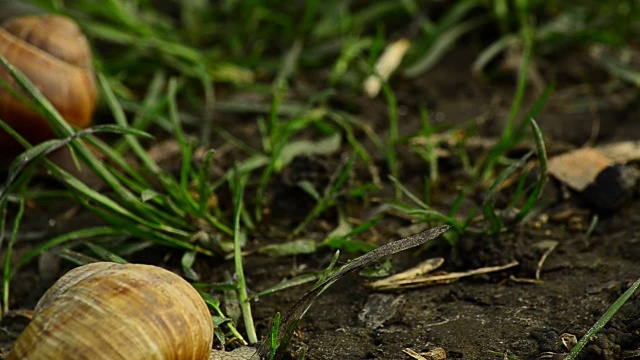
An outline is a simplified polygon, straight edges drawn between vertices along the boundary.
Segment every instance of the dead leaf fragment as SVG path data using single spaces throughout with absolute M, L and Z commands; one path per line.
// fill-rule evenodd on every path
M 359 321 L 364 324 L 367 329 L 374 330 L 383 326 L 385 322 L 392 318 L 396 313 L 402 302 L 402 297 L 389 294 L 384 294 L 377 293 L 369 295 L 366 303 L 358 316 Z
M 378 288 L 384 288 L 388 286 L 392 286 L 393 284 L 405 281 L 410 281 L 426 274 L 440 267 L 444 263 L 444 259 L 440 257 L 436 258 L 431 258 L 424 261 L 414 267 L 402 272 L 368 284 L 371 287 L 375 289 Z
M 437 347 L 427 352 L 419 353 L 409 348 L 403 349 L 403 352 L 414 359 L 419 360 L 442 360 L 446 359 L 446 351 L 442 348 Z
M 640 141 L 624 141 L 615 143 L 603 145 L 592 148 L 582 148 L 568 152 L 550 159 L 548 165 L 548 170 L 550 174 L 566 185 L 575 190 L 581 192 L 594 182 L 597 176 L 605 169 L 615 164 L 623 164 L 634 161 L 640 161 Z
M 407 348 L 402 350 L 404 351 L 403 352 L 412 358 L 416 360 L 427 360 L 426 358 L 422 356 L 417 352 L 411 349 Z
M 640 161 L 640 141 L 624 141 L 595 147 L 602 154 L 608 157 L 614 161 L 618 163 L 626 163 L 632 161 Z
M 560 181 L 576 191 L 581 191 L 588 187 L 604 169 L 614 164 L 613 160 L 594 148 L 582 148 L 551 158 L 548 163 L 548 169 L 549 173 Z
M 415 288 L 439 284 L 448 283 L 464 277 L 500 271 L 519 265 L 519 262 L 515 260 L 505 265 L 484 267 L 461 272 L 456 272 L 431 275 L 427 275 L 424 270 L 431 265 L 427 262 L 439 260 L 439 258 L 430 259 L 402 273 L 397 274 L 391 277 L 380 280 L 367 284 L 367 286 L 375 290 L 386 291 Z M 436 266 L 438 268 L 441 264 Z
M 377 96 L 381 88 L 382 82 L 388 80 L 391 74 L 397 69 L 410 46 L 410 39 L 402 38 L 387 46 L 375 65 L 375 74 L 368 76 L 363 83 L 363 90 L 368 97 L 373 98 Z

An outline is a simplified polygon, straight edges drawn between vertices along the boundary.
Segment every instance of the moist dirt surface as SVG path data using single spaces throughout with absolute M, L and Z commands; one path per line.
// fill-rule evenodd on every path
M 611 305 L 640 275 L 640 204 L 632 191 L 619 207 L 599 213 L 599 221 L 591 234 L 587 231 L 597 209 L 551 178 L 541 198 L 539 213 L 511 230 L 497 235 L 463 234 L 454 248 L 441 238 L 428 248 L 414 249 L 392 257 L 392 272 L 399 272 L 436 255 L 446 259 L 441 271 L 458 272 L 519 261 L 519 265 L 504 271 L 463 278 L 454 282 L 401 291 L 379 292 L 367 288 L 369 279 L 353 273 L 332 286 L 317 299 L 299 325 L 291 347 L 290 358 L 297 358 L 305 348 L 307 359 L 410 359 L 402 350 L 409 349 L 419 353 L 446 354 L 447 359 L 503 359 L 506 354 L 521 359 L 561 359 L 572 345 L 572 337 L 579 339 Z M 585 60 L 581 51 L 539 66 L 542 80 L 558 82 L 543 112 L 537 116 L 548 146 L 549 156 L 594 142 L 598 144 L 640 139 L 640 124 L 636 89 L 627 87 L 604 91 L 604 84 L 611 80 Z M 419 106 L 428 106 L 434 126 L 458 124 L 482 117 L 477 133 L 486 139 L 499 136 L 515 93 L 515 70 L 504 70 L 501 78 L 489 81 L 474 77 L 468 70 L 477 53 L 470 49 L 451 53 L 433 69 L 415 80 L 397 79 L 390 83 L 397 95 L 401 135 L 412 134 L 420 127 Z M 297 158 L 289 169 L 275 177 L 267 195 L 269 216 L 257 234 L 251 235 L 247 248 L 250 252 L 270 243 L 285 241 L 287 234 L 313 205 L 313 201 L 291 184 L 303 179 L 326 185 L 328 173 L 342 160 L 337 156 Z M 640 297 L 635 294 L 581 353 L 581 359 L 619 359 L 640 357 Z M 101 221 L 71 203 L 30 203 L 28 207 L 14 258 L 29 250 L 41 239 Z M 245 257 L 245 271 L 250 292 L 256 293 L 300 273 L 323 270 L 329 263 L 334 251 L 322 248 L 312 255 L 273 258 L 254 254 Z M 32 309 L 40 295 L 72 265 L 46 254 L 19 270 L 11 282 L 11 310 Z M 252 303 L 258 334 L 264 337 L 276 312 L 283 312 L 312 285 L 306 284 L 261 297 Z M 337 100 L 333 106 L 343 106 L 383 134 L 388 125 L 387 104 L 382 100 L 357 96 Z M 431 188 L 434 205 L 444 211 L 456 198 L 455 184 L 463 182 L 456 160 L 441 159 L 441 183 Z M 408 218 L 389 216 L 359 238 L 380 245 L 418 231 Z M 428 169 L 425 162 L 412 153 L 402 154 L 401 181 L 419 194 Z M 201 257 L 194 267 L 204 281 L 221 282 L 225 271 L 233 273 L 233 261 Z M 252 115 L 220 114 L 217 124 L 244 138 L 258 137 Z M 180 254 L 156 248 L 140 252 L 126 260 L 156 264 L 180 272 Z M 4 318 L 2 325 L 2 343 L 6 352 L 27 320 L 20 311 Z M 331 210 L 310 224 L 303 236 L 318 240 L 335 227 L 337 214 Z M 363 219 L 373 214 L 382 202 L 344 199 L 352 215 Z M 530 84 L 526 104 L 531 105 L 541 91 L 540 84 Z M 314 74 L 308 74 L 299 86 L 312 86 Z M 377 159 L 382 179 L 386 178 L 383 159 Z M 340 264 L 356 256 L 342 252 Z M 215 139 L 213 147 L 224 147 L 223 139 Z M 598 99 L 597 106 L 585 106 L 591 99 Z M 556 244 L 551 252 L 543 244 Z M 384 190 L 381 197 L 393 195 Z

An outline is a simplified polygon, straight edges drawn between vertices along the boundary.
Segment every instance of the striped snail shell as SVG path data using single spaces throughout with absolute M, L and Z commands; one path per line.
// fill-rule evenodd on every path
M 213 339 L 213 323 L 207 307 L 199 293 L 185 280 L 168 270 L 148 265 L 98 262 L 76 268 L 67 273 L 48 290 L 36 306 L 31 322 L 17 340 L 13 350 L 9 355 L 8 360 L 28 359 L 33 360 L 55 359 L 136 360 L 205 360 L 209 358 Z

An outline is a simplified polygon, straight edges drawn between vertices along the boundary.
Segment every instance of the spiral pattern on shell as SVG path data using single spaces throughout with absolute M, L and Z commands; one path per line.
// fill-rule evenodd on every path
M 209 358 L 213 337 L 213 324 L 207 307 L 199 293 L 186 281 L 172 272 L 155 266 L 134 264 L 121 264 L 100 262 L 79 267 L 67 273 L 47 291 L 35 308 L 32 320 L 18 339 L 8 359 L 13 360 L 23 359 L 38 360 L 48 359 L 143 360 L 204 360 Z

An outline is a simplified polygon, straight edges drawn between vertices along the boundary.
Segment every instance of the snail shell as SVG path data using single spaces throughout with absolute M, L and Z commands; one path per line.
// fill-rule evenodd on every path
M 91 65 L 91 51 L 87 40 L 75 22 L 65 17 L 57 15 L 19 17 L 8 21 L 0 29 L 0 52 L 10 63 L 21 71 L 32 81 L 54 106 L 66 121 L 81 128 L 88 126 L 95 108 L 97 93 L 95 78 Z M 44 119 L 0 86 L 0 119 L 6 122 L 15 130 L 33 143 L 39 142 L 55 136 Z M 14 147 L 16 144 L 9 135 L 2 131 L 0 135 L 0 147 Z M 0 68 L 0 76 L 9 82 L 15 90 L 19 88 L 8 73 Z
M 13 350 L 9 355 L 8 360 L 27 359 L 31 360 L 52 359 L 140 360 L 145 359 L 204 360 L 209 358 L 213 337 L 213 324 L 207 307 L 200 295 L 190 284 L 174 273 L 158 267 L 147 265 L 99 262 L 76 268 L 67 273 L 48 290 L 36 306 L 32 320 L 17 340 Z

